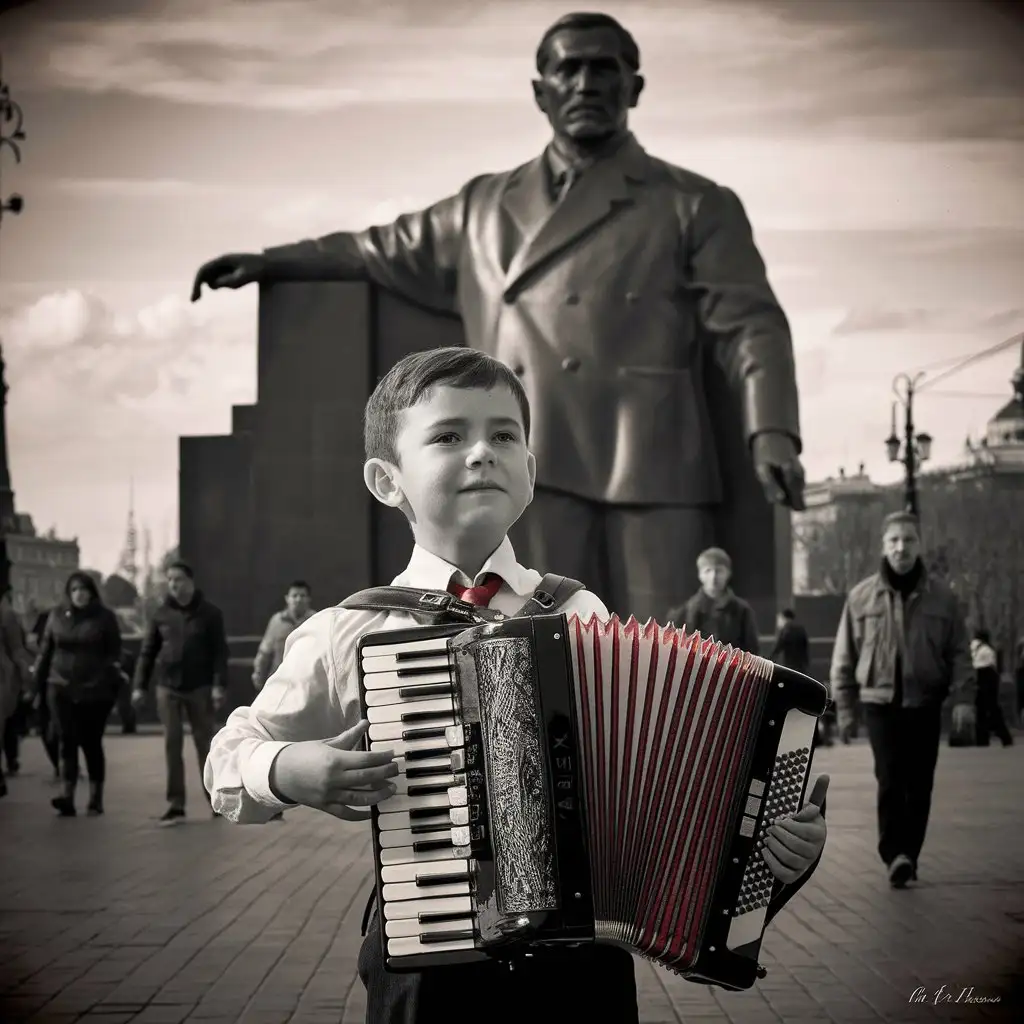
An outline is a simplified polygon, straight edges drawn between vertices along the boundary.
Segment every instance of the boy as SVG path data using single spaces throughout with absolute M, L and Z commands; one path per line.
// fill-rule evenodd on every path
M 697 558 L 697 568 L 701 589 L 682 606 L 669 612 L 668 620 L 678 625 L 685 624 L 688 630 L 700 632 L 703 637 L 713 636 L 718 641 L 755 654 L 760 654 L 759 636 L 753 611 L 748 603 L 735 595 L 729 586 L 732 569 L 731 557 L 721 548 L 713 547 L 705 550 Z
M 540 582 L 541 574 L 518 564 L 506 533 L 532 500 L 536 461 L 527 446 L 531 413 L 520 381 L 506 366 L 471 349 L 450 348 L 414 355 L 397 364 L 378 385 L 366 406 L 364 482 L 377 500 L 404 512 L 416 541 L 410 563 L 394 584 L 440 590 L 472 584 L 476 601 L 508 614 L 516 613 Z M 390 796 L 396 769 L 390 752 L 367 753 L 357 749 L 367 726 L 360 718 L 355 644 L 364 633 L 415 625 L 406 614 L 328 609 L 315 614 L 289 636 L 283 662 L 250 707 L 236 709 L 214 741 L 204 775 L 216 809 L 235 822 L 265 822 L 283 808 L 299 802 L 351 821 L 369 817 L 369 807 Z M 519 960 L 514 970 L 495 962 L 436 969 L 410 975 L 387 974 L 381 956 L 379 922 L 374 914 L 357 966 L 368 993 L 367 1021 L 373 1024 L 410 1024 L 466 1016 L 498 1020 L 638 1022 L 633 960 L 625 949 L 595 944 Z M 792 883 L 805 876 L 824 844 L 825 826 L 817 808 L 810 805 L 770 841 L 766 859 L 779 879 Z M 581 590 L 561 607 L 566 614 L 609 616 L 597 596 Z

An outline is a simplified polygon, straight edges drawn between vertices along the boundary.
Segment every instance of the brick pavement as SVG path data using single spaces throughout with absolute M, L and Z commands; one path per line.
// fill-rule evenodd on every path
M 364 989 L 355 977 L 359 924 L 371 876 L 366 829 L 300 809 L 280 824 L 246 828 L 208 819 L 198 798 L 199 772 L 190 764 L 193 817 L 183 827 L 158 829 L 153 819 L 163 810 L 161 741 L 153 735 L 108 738 L 109 773 L 108 813 L 101 819 L 58 820 L 47 805 L 52 792 L 38 739 L 28 740 L 21 776 L 10 781 L 10 795 L 0 802 L 0 1014 L 4 1023 L 189 1024 L 354 1024 L 364 1019 Z M 829 845 L 816 877 L 771 926 L 764 953 L 769 976 L 748 993 L 729 994 L 684 982 L 641 962 L 637 970 L 646 1024 L 812 1022 L 1023 1020 L 1024 1005 L 1008 993 L 1009 980 L 1024 948 L 1024 867 L 1020 802 L 1024 742 L 1011 749 L 942 750 L 932 831 L 921 863 L 922 881 L 918 888 L 893 894 L 886 885 L 874 852 L 873 793 L 869 751 L 863 743 L 819 752 L 817 769 L 831 772 Z M 1000 1004 L 934 1003 L 934 994 L 944 984 L 953 994 L 973 985 L 976 997 L 1003 994 Z M 923 1003 L 910 1002 L 918 987 L 926 993 Z

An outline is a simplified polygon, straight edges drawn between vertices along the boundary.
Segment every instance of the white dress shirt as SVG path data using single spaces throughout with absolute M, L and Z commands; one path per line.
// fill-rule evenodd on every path
M 269 782 L 271 767 L 278 753 L 291 742 L 329 739 L 356 725 L 361 719 L 356 655 L 358 640 L 367 633 L 418 626 L 406 613 L 349 610 L 331 606 L 311 616 L 288 636 L 282 662 L 249 706 L 236 708 L 213 740 L 204 771 L 204 783 L 211 796 L 213 809 L 235 823 L 263 823 L 288 806 L 273 795 Z M 488 572 L 499 574 L 504 582 L 489 606 L 510 616 L 517 612 L 540 583 L 543 575 L 518 563 L 507 536 L 485 563 L 474 580 L 469 580 L 458 568 L 416 545 L 407 568 L 393 580 L 393 585 L 445 591 L 452 579 L 463 585 L 477 585 Z M 582 589 L 559 609 L 565 614 L 608 619 L 609 611 L 596 595 Z

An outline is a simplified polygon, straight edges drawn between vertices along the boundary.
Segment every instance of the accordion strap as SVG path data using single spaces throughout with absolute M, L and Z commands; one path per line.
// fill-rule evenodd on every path
M 338 606 L 348 610 L 391 611 L 407 612 L 432 624 L 447 622 L 465 622 L 469 624 L 502 621 L 507 617 L 487 607 L 475 606 L 461 600 L 448 592 L 396 586 L 387 586 L 366 589 L 349 596 Z M 514 617 L 525 617 L 554 613 L 585 586 L 581 582 L 559 575 L 547 574 Z

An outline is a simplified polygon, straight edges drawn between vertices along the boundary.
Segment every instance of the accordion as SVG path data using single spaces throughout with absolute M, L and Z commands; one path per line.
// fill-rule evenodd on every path
M 774 879 L 759 850 L 773 819 L 797 812 L 804 799 L 817 720 L 829 704 L 825 686 L 805 676 L 676 627 L 552 614 L 477 625 L 431 625 L 364 635 L 358 646 L 360 692 L 370 749 L 393 749 L 400 769 L 396 794 L 375 806 L 371 815 L 378 915 L 386 970 L 403 972 L 494 957 L 507 959 L 594 941 L 617 944 L 686 978 L 741 991 L 765 974 L 758 960 Z

